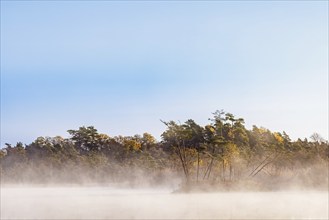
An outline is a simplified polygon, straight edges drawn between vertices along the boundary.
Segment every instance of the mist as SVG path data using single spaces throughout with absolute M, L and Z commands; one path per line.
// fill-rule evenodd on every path
M 269 192 L 228 192 L 206 193 L 172 193 L 172 190 L 167 188 L 159 189 L 130 189 L 107 187 L 30 187 L 18 187 L 8 186 L 1 189 L 1 218 L 4 219 L 328 219 L 328 192 L 324 191 L 291 191 Z
M 108 176 L 100 179 L 96 176 L 88 176 L 93 170 L 85 170 L 85 175 L 80 171 L 80 178 L 71 183 L 69 176 L 78 170 L 62 171 L 61 178 L 56 181 L 38 179 L 32 172 L 25 174 L 32 176 L 33 180 L 22 182 L 7 182 L 2 178 L 1 191 L 1 219 L 127 219 L 328 219 L 329 195 L 328 191 L 327 172 L 318 173 L 314 172 L 307 173 L 308 177 L 313 180 L 305 181 L 305 177 L 294 175 L 294 178 L 287 178 L 288 174 L 275 178 L 270 178 L 266 175 L 260 175 L 254 179 L 245 179 L 231 183 L 219 183 L 215 181 L 197 183 L 193 181 L 188 186 L 181 172 L 163 171 L 161 175 L 134 169 L 121 174 L 120 178 L 113 179 Z M 295 170 L 296 174 L 305 170 Z M 46 171 L 56 175 L 55 171 Z M 309 183 L 318 181 L 317 185 Z M 319 168 L 313 167 L 313 171 Z

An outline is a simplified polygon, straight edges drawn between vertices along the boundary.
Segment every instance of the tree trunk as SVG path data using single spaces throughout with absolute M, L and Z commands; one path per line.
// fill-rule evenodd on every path
M 210 167 L 208 173 L 207 179 L 209 179 L 212 168 L 213 164 L 213 157 L 210 164 Z
M 199 161 L 200 163 L 199 155 L 199 151 L 197 154 L 198 165 L 197 163 L 197 183 L 199 180 Z
M 229 176 L 231 182 L 232 180 L 232 164 L 230 161 L 229 166 L 229 175 L 230 177 Z
M 210 168 L 211 161 L 208 165 L 207 163 L 207 167 L 203 177 L 203 180 L 205 180 L 205 179 Z
M 181 151 L 181 148 L 178 144 L 177 149 L 178 153 L 183 169 L 185 176 L 187 182 L 189 182 L 189 177 L 185 161 L 184 162 L 184 158 L 183 155 Z
M 274 162 L 276 158 L 281 154 L 279 153 L 278 153 L 272 158 L 274 159 L 272 159 L 268 162 L 264 164 L 260 167 L 261 166 L 259 165 L 253 172 L 259 167 L 261 168 L 257 169 L 259 170 L 251 176 L 254 177 L 262 170 L 268 165 L 273 162 Z M 265 162 L 265 161 L 266 160 L 262 161 Z
M 222 167 L 222 179 L 224 183 L 225 181 L 225 161 L 223 158 Z

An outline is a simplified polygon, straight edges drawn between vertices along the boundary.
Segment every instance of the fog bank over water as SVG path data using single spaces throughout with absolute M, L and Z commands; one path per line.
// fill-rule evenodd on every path
M 168 188 L 156 189 L 140 189 L 103 187 L 24 187 L 2 186 L 1 191 L 1 219 L 328 219 L 328 191 L 289 191 L 267 192 L 227 192 L 205 193 L 173 193 L 173 190 Z

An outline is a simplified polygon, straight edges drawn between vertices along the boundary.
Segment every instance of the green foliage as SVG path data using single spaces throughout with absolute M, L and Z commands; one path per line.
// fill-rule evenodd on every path
M 291 178 L 295 175 L 312 177 L 313 166 L 317 169 L 313 173 L 320 173 L 319 169 L 325 169 L 329 160 L 329 143 L 316 133 L 311 136 L 311 141 L 299 139 L 293 142 L 285 132 L 272 132 L 265 128 L 254 126 L 251 130 L 247 130 L 244 125 L 244 120 L 222 110 L 215 112 L 207 125 L 201 126 L 191 119 L 182 124 L 173 121 L 163 122 L 167 127 L 161 136 L 163 141 L 159 142 L 150 134 L 145 132 L 143 135 L 111 137 L 105 134 L 100 134 L 93 126 L 81 127 L 77 130 L 68 130 L 71 138 L 53 137 L 39 137 L 31 143 L 25 146 L 20 142 L 13 146 L 7 143 L 5 148 L 0 150 L 1 174 L 3 181 L 21 182 L 28 181 L 42 182 L 46 181 L 53 182 L 59 181 L 78 182 L 86 177 L 94 181 L 123 181 L 124 177 L 131 176 L 138 177 L 137 173 L 141 171 L 145 172 L 150 176 L 154 175 L 158 177 L 167 172 L 182 174 L 188 184 L 204 182 L 218 182 L 226 184 L 244 179 L 257 179 L 262 182 L 264 177 L 272 179 L 285 175 Z

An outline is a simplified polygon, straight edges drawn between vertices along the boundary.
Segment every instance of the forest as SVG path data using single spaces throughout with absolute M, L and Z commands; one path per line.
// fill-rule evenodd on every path
M 172 121 L 161 121 L 166 127 L 159 142 L 149 133 L 131 136 L 111 136 L 100 133 L 92 126 L 84 126 L 74 130 L 68 130 L 69 138 L 57 137 L 37 137 L 30 145 L 19 142 L 15 145 L 7 144 L 0 149 L 0 158 L 1 184 L 92 184 L 130 186 L 148 186 L 157 187 L 178 184 L 181 191 L 196 190 L 220 190 L 255 189 L 271 190 L 297 188 L 313 188 L 328 189 L 329 142 L 315 132 L 309 139 L 298 139 L 293 142 L 285 132 L 274 132 L 262 127 L 253 126 L 251 130 L 245 128 L 244 119 L 235 117 L 232 113 L 217 110 L 211 117 L 207 125 L 201 126 L 191 119 L 183 123 Z

